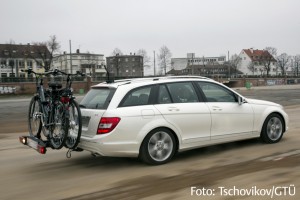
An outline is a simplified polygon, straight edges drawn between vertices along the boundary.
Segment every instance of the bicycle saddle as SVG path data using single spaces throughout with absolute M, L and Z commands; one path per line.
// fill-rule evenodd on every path
M 52 82 L 48 84 L 50 88 L 54 89 L 58 89 L 62 88 L 62 84 L 60 83 L 54 82 Z

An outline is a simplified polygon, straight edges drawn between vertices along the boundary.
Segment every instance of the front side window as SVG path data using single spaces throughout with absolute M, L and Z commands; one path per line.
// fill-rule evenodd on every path
M 147 86 L 149 87 L 144 87 L 133 90 L 128 93 L 122 101 L 120 105 L 120 107 L 135 106 L 143 105 L 147 105 L 149 103 L 149 99 L 152 86 Z
M 204 94 L 207 100 L 207 102 L 237 102 L 237 99 L 234 93 L 227 89 L 217 84 L 206 82 L 197 82 L 198 86 L 200 87 Z
M 175 83 L 167 84 L 167 87 L 171 95 L 171 97 L 174 103 L 184 103 L 197 102 L 199 101 L 197 95 L 193 86 L 191 82 L 178 82 L 180 83 Z

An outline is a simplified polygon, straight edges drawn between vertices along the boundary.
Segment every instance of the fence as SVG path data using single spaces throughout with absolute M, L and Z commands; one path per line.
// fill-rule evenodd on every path
M 300 84 L 300 78 L 285 77 L 275 78 L 238 78 L 230 79 L 226 78 L 214 77 L 215 80 L 225 84 L 230 87 L 245 87 L 247 84 L 253 86 L 269 86 L 274 85 L 295 84 Z M 36 87 L 35 78 L 0 78 L 0 94 L 32 94 L 36 92 Z M 74 93 L 78 93 L 82 94 L 87 92 L 91 86 L 106 81 L 106 77 L 98 77 L 97 79 L 93 79 L 90 77 L 78 77 L 73 80 L 72 86 Z M 62 77 L 48 78 L 44 77 L 44 85 L 48 86 L 48 82 L 60 82 L 64 85 L 66 80 Z M 115 80 L 125 78 L 123 77 L 119 77 Z M 138 76 L 133 78 L 139 78 Z
M 32 94 L 36 92 L 36 79 L 34 78 L 13 78 L 14 82 L 10 81 L 6 78 L 5 77 L 4 82 L 2 78 L 0 84 L 0 94 Z M 73 81 L 72 86 L 74 93 L 84 93 L 89 90 L 92 85 L 95 85 L 93 84 L 90 77 L 82 78 L 84 77 L 77 77 L 79 78 L 74 78 Z M 47 87 L 49 81 L 50 82 L 59 82 L 65 85 L 66 81 L 64 78 L 60 77 L 50 78 L 44 77 L 43 80 L 45 86 Z

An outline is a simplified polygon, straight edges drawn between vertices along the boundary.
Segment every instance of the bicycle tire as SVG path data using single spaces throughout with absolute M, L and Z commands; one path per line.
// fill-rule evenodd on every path
M 67 105 L 65 105 L 59 101 L 57 101 L 55 106 L 54 109 L 54 113 L 53 120 L 54 126 L 53 124 L 49 134 L 49 140 L 52 148 L 55 149 L 61 149 L 64 145 L 67 137 L 69 126 L 69 120 L 67 112 L 67 109 L 64 107 Z
M 42 123 L 41 116 L 41 103 L 36 95 L 31 99 L 29 106 L 28 117 L 28 125 L 29 135 L 34 137 L 41 138 Z
M 65 147 L 71 149 L 76 149 L 77 146 L 80 140 L 82 128 L 82 124 L 81 111 L 78 103 L 74 100 L 72 100 L 69 105 L 69 127 L 68 134 L 67 138 L 65 142 Z

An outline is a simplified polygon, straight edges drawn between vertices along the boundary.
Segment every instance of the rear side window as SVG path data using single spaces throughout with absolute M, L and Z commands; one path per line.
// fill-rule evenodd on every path
M 165 85 L 160 85 L 159 88 L 158 99 L 158 103 L 161 104 L 165 104 L 172 103 L 171 98 L 167 89 Z
M 133 90 L 128 93 L 122 101 L 120 105 L 120 107 L 135 106 L 143 105 L 147 105 L 149 101 L 150 94 L 152 86 L 147 86 L 149 87 L 144 87 Z
M 112 97 L 115 91 L 115 89 L 107 88 L 92 88 L 86 95 L 81 102 L 80 105 L 81 108 L 96 109 L 107 109 L 107 108 Z

